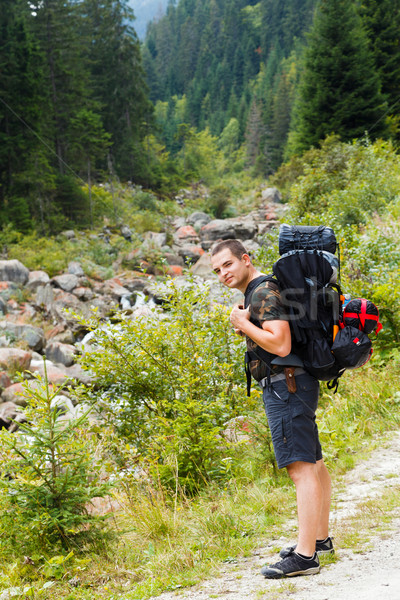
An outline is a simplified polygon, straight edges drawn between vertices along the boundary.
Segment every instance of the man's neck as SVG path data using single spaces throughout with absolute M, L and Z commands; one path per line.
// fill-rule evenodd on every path
M 249 275 L 249 276 L 246 282 L 243 286 L 239 288 L 242 293 L 244 294 L 250 282 L 263 274 L 256 269 L 254 269 Z

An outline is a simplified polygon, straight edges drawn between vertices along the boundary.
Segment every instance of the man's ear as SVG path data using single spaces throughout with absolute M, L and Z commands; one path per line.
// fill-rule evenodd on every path
M 246 266 L 252 265 L 251 264 L 251 260 L 249 255 L 245 253 L 242 257 L 242 262 L 243 260 Z

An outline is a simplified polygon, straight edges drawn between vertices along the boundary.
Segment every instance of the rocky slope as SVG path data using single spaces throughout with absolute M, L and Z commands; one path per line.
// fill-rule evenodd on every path
M 172 241 L 167 245 L 167 233 L 146 232 L 142 248 L 131 252 L 144 271 L 125 270 L 108 280 L 92 279 L 86 276 L 80 263 L 75 261 L 69 263 L 67 271 L 50 278 L 45 271 L 30 271 L 18 260 L 1 260 L 0 266 L 0 427 L 15 428 L 18 420 L 23 419 L 24 400 L 21 395 L 22 384 L 14 381 L 16 372 L 25 372 L 26 379 L 33 376 L 28 373 L 44 373 L 44 358 L 49 383 L 53 385 L 75 382 L 89 383 L 90 375 L 82 370 L 77 362 L 86 331 L 68 311 L 88 317 L 94 307 L 105 319 L 118 309 L 128 311 L 132 318 L 146 310 L 146 303 L 158 303 L 155 283 L 162 272 L 183 282 L 185 278 L 184 269 L 188 268 L 197 276 L 205 278 L 212 277 L 208 250 L 220 239 L 239 238 L 251 252 L 258 249 L 266 232 L 277 225 L 286 208 L 280 201 L 279 191 L 274 188 L 268 188 L 262 191 L 260 208 L 246 215 L 236 218 L 212 220 L 210 216 L 202 212 L 195 212 L 186 219 L 178 218 L 173 223 Z M 161 272 L 153 263 L 154 248 L 158 257 L 162 257 L 166 266 Z M 129 241 L 130 233 L 128 227 L 120 227 L 120 233 Z M 62 392 L 66 411 L 70 404 L 66 392 Z M 72 230 L 63 234 L 72 239 L 76 236 Z M 106 243 L 108 232 L 106 228 L 101 234 Z M 116 270 L 122 263 L 117 260 L 115 264 Z M 34 379 L 29 385 L 35 385 Z

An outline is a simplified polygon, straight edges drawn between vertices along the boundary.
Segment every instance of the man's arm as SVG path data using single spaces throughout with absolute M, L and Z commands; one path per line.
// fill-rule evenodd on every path
M 234 328 L 240 330 L 262 348 L 267 351 L 282 357 L 287 356 L 291 350 L 291 336 L 289 323 L 284 320 L 267 320 L 262 322 L 262 329 L 250 322 L 250 314 L 248 309 L 244 309 L 237 304 L 231 312 L 230 319 Z

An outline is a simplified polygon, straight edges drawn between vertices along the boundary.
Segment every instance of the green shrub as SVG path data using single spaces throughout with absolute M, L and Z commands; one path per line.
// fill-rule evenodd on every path
M 27 405 L 24 412 L 28 422 L 21 424 L 17 434 L 2 430 L 0 440 L 1 463 L 8 466 L 0 480 L 0 509 L 1 549 L 3 553 L 14 549 L 19 555 L 73 548 L 77 552 L 83 551 L 88 544 L 101 540 L 106 534 L 104 518 L 91 513 L 89 507 L 93 497 L 103 497 L 110 492 L 110 484 L 101 481 L 101 472 L 104 468 L 96 439 L 90 432 L 87 412 L 66 421 L 59 418 L 59 410 L 53 400 L 60 393 L 60 389 L 50 390 L 46 376 L 43 380 L 39 376 L 35 379 L 41 384 L 37 389 L 25 386 L 24 395 Z
M 176 483 L 192 492 L 206 481 L 229 478 L 234 449 L 222 434 L 227 421 L 243 412 L 249 412 L 254 400 L 246 398 L 243 369 L 243 347 L 228 325 L 226 310 L 219 305 L 210 309 L 208 286 L 196 284 L 181 290 L 171 281 L 165 289 L 164 314 L 154 311 L 151 316 L 132 319 L 121 314 L 117 323 L 105 325 L 93 320 L 88 326 L 96 332 L 94 350 L 83 355 L 82 364 L 96 374 L 96 388 L 89 393 L 102 406 L 103 416 L 113 423 L 119 433 L 136 446 L 138 453 L 153 465 L 150 469 L 168 485 L 175 487 Z

